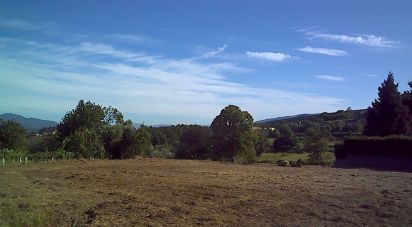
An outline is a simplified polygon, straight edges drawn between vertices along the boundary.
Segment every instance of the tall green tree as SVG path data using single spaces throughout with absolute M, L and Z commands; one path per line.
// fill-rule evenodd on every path
M 99 105 L 89 101 L 85 102 L 81 99 L 76 107 L 76 108 L 67 113 L 57 127 L 59 134 L 62 138 L 67 137 L 73 134 L 77 130 L 92 129 L 100 132 L 103 126 L 123 122 L 123 117 L 121 113 L 116 109 L 111 107 L 103 107 Z
M 14 121 L 6 121 L 0 120 L 0 148 L 18 149 L 24 147 L 24 145 L 26 133 L 25 129 L 18 123 Z
M 404 134 L 406 130 L 404 123 L 405 118 L 407 113 L 406 107 L 402 104 L 401 99 L 401 95 L 398 89 L 398 84 L 394 82 L 394 77 L 391 71 L 378 89 L 378 97 L 373 103 L 372 101 L 372 106 L 368 108 L 367 115 L 367 123 L 365 129 L 365 134 L 371 136 L 384 136 L 394 134 Z
M 260 156 L 260 155 L 268 150 L 269 144 L 268 138 L 262 133 L 260 132 L 256 132 L 256 141 L 254 149 L 255 149 L 257 157 L 258 156 Z M 269 132 L 272 132 L 272 130 L 269 130 Z
M 149 131 L 146 126 L 142 125 L 141 126 L 139 129 L 136 130 L 135 138 L 134 136 L 135 142 L 135 154 L 140 154 L 146 156 L 150 156 L 151 152 L 153 149 L 153 147 L 151 143 L 151 135 Z
M 273 145 L 274 149 L 289 149 L 293 148 L 297 146 L 298 140 L 296 136 L 289 126 L 287 123 L 283 124 L 279 127 L 279 136 L 277 139 L 276 137 Z
M 238 139 L 240 134 L 242 133 L 251 131 L 252 129 L 253 117 L 246 111 L 242 111 L 238 106 L 230 105 L 221 110 L 220 114 L 216 116 L 211 125 L 213 133 L 213 138 L 212 155 L 214 159 L 218 159 L 222 160 L 233 161 L 237 151 L 238 145 Z M 243 139 L 239 141 L 245 141 Z
M 313 164 L 322 164 L 323 160 L 323 154 L 328 151 L 329 148 L 328 148 L 330 132 L 318 126 L 314 126 L 316 127 L 309 128 L 307 129 L 306 134 L 306 138 L 304 142 L 304 147 L 305 151 L 310 153 L 309 156 L 309 162 Z

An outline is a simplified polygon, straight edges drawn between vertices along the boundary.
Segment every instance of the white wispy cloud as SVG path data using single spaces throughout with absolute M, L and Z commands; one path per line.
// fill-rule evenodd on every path
M 317 75 L 316 78 L 327 80 L 336 81 L 345 81 L 345 78 L 339 76 L 325 75 Z
M 308 26 L 310 27 L 297 28 L 295 27 L 291 29 L 293 29 L 297 31 L 297 32 L 301 32 L 305 33 L 311 31 L 312 31 L 318 27 L 316 26 Z
M 372 35 L 366 34 L 368 35 L 357 35 L 335 34 L 320 33 L 314 32 L 305 32 L 306 36 L 311 39 L 319 39 L 326 40 L 335 41 L 343 43 L 349 43 L 353 44 L 369 46 L 382 47 L 392 47 L 400 42 L 391 40 L 386 37 L 382 36 Z
M 378 75 L 374 74 L 365 74 L 366 77 L 380 77 Z
M 214 50 L 204 53 L 202 57 L 206 59 L 217 56 L 219 54 L 223 52 L 224 52 L 228 45 L 226 44 L 225 44 L 221 47 L 219 47 L 215 50 Z
M 158 40 L 141 35 L 133 34 L 122 34 L 116 33 L 118 34 L 112 34 L 109 36 L 117 41 L 141 44 L 154 44 L 159 42 Z
M 246 69 L 229 62 L 213 62 L 189 59 L 178 59 L 155 56 L 137 51 L 119 49 L 112 45 L 101 43 L 85 43 L 60 44 L 14 39 L 0 39 L 0 67 L 5 76 L 0 78 L 0 88 L 2 95 L 0 102 L 0 110 L 7 108 L 11 112 L 29 108 L 36 112 L 47 110 L 61 113 L 61 116 L 81 99 L 91 100 L 104 105 L 111 105 L 116 107 L 124 113 L 133 113 L 148 116 L 158 115 L 163 117 L 152 121 L 148 118 L 140 119 L 150 124 L 169 123 L 196 123 L 209 124 L 215 115 L 225 106 L 231 104 L 239 105 L 243 109 L 247 110 L 257 119 L 303 112 L 311 113 L 336 110 L 346 105 L 344 100 L 328 96 L 257 87 L 242 83 L 232 81 L 230 77 L 235 74 L 244 73 Z M 181 116 L 180 120 L 170 120 L 169 116 Z
M 252 58 L 265 60 L 269 61 L 280 62 L 285 61 L 293 58 L 296 58 L 284 53 L 274 52 L 255 52 L 247 51 L 246 53 L 247 57 Z
M 22 19 L 18 18 L 0 18 L 0 27 L 5 27 L 13 29 L 22 30 L 28 30 L 26 31 L 35 30 L 40 30 L 50 26 L 55 23 L 50 22 L 44 23 L 46 22 L 38 23 L 37 23 Z
M 307 46 L 303 48 L 299 48 L 298 50 L 303 52 L 312 53 L 322 54 L 332 56 L 342 56 L 349 55 L 347 54 L 349 53 L 344 50 L 335 49 L 325 48 L 319 48 L 308 46 Z

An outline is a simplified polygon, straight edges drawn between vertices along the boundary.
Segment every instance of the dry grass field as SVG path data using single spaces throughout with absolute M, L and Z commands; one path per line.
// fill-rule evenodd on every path
M 270 164 L 236 165 L 237 164 L 203 161 L 148 159 L 134 159 L 134 160 L 90 161 L 63 161 L 54 163 L 18 165 L 0 168 L 0 226 L 82 226 L 86 225 L 97 226 L 194 226 L 198 225 L 213 226 L 361 226 L 412 226 L 412 173 L 378 171 L 363 169 L 341 169 L 317 166 L 305 166 L 301 168 L 281 167 Z

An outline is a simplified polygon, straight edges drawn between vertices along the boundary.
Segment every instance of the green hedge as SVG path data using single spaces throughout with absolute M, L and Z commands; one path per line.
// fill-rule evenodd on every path
M 350 137 L 346 138 L 342 144 L 335 144 L 335 154 L 336 158 L 345 158 L 348 154 L 375 156 L 400 157 L 412 158 L 412 137 L 408 136 L 399 136 L 377 137 L 358 136 L 356 137 Z
M 76 158 L 75 157 L 73 152 L 69 152 L 62 149 L 57 150 L 57 151 L 50 152 L 44 151 L 46 152 L 29 153 L 28 151 L 22 150 L 0 149 L 0 163 L 4 157 L 6 162 L 19 162 L 20 158 L 21 158 L 23 163 L 25 161 L 25 157 L 27 157 L 30 162 L 34 162 L 45 161 L 51 160 L 53 158 L 55 160 L 64 160 Z

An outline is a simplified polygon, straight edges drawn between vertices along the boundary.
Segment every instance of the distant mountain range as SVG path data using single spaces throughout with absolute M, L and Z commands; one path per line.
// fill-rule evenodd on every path
M 58 123 L 54 121 L 38 119 L 36 118 L 27 118 L 23 116 L 15 114 L 10 113 L 0 114 L 0 119 L 5 120 L 11 120 L 21 124 L 28 132 L 36 132 L 44 128 L 53 127 L 57 125 Z

